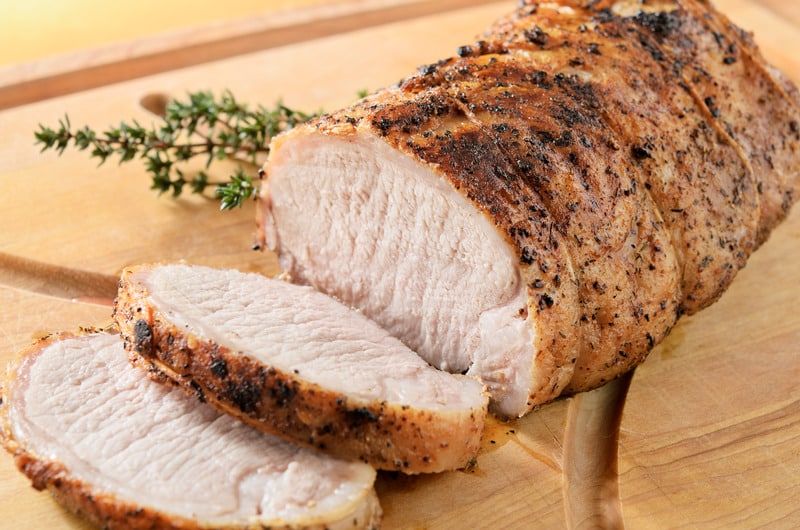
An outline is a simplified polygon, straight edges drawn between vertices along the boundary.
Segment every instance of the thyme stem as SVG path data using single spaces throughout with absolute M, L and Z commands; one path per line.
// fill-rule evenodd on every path
M 218 99 L 210 91 L 188 93 L 186 100 L 172 100 L 166 106 L 161 122 L 147 128 L 134 121 L 98 132 L 86 126 L 74 129 L 67 114 L 55 129 L 39 124 L 39 130 L 34 133 L 37 145 L 42 144 L 42 151 L 53 149 L 60 155 L 71 145 L 79 150 L 86 151 L 101 164 L 114 156 L 122 163 L 138 158 L 144 161 L 145 167 L 152 179 L 151 188 L 162 194 L 168 192 L 178 198 L 189 185 L 192 193 L 203 194 L 209 186 L 213 186 L 222 210 L 230 210 L 242 206 L 243 201 L 256 196 L 258 191 L 252 174 L 268 156 L 270 139 L 280 133 L 312 119 L 318 113 L 307 113 L 289 108 L 279 101 L 272 110 L 259 106 L 252 110 L 245 104 L 238 102 L 229 91 L 224 91 Z M 206 156 L 206 170 L 216 160 L 230 159 L 237 163 L 236 171 L 225 180 L 212 180 L 204 169 L 188 175 L 179 167 L 199 156 Z

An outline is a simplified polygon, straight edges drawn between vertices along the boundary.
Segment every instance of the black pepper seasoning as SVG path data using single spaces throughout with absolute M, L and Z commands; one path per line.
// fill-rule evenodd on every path
M 472 55 L 474 51 L 472 47 L 468 45 L 463 45 L 465 46 L 460 46 L 457 50 L 457 55 L 460 57 L 466 57 Z

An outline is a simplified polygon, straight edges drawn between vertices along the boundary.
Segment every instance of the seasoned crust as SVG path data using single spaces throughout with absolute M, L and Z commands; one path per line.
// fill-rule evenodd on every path
M 485 141 L 485 128 L 469 117 L 462 104 L 442 87 L 434 86 L 418 90 L 392 89 L 368 99 L 353 107 L 323 117 L 313 126 L 324 135 L 374 134 L 396 149 L 424 163 L 447 179 L 451 185 L 469 199 L 482 214 L 489 218 L 519 257 L 520 275 L 528 295 L 528 314 L 535 315 L 534 344 L 537 354 L 530 369 L 541 384 L 531 390 L 526 408 L 520 415 L 559 396 L 572 377 L 577 358 L 578 335 L 570 330 L 579 327 L 576 281 L 567 247 L 553 217 L 549 215 L 540 194 L 512 176 L 515 170 L 495 143 Z M 278 138 L 278 145 L 286 138 Z
M 353 528 L 379 529 L 381 512 L 376 492 L 372 490 L 351 516 L 337 521 L 324 522 L 300 520 L 293 524 L 274 524 L 274 520 L 256 518 L 241 524 L 233 524 L 210 521 L 202 522 L 135 504 L 76 478 L 61 462 L 29 450 L 24 440 L 16 440 L 9 418 L 8 408 L 15 383 L 16 371 L 23 361 L 54 342 L 99 332 L 91 328 L 83 328 L 75 332 L 56 332 L 36 341 L 21 353 L 16 362 L 9 366 L 6 381 L 0 383 L 0 444 L 11 454 L 18 469 L 31 480 L 33 487 L 40 491 L 47 490 L 65 508 L 99 527 L 108 529 L 159 530 L 175 529 L 262 530 L 267 524 L 271 530 L 341 530 Z
M 146 288 L 132 277 L 142 266 L 123 270 L 114 316 L 132 362 L 149 370 L 153 378 L 161 382 L 170 381 L 218 410 L 230 414 L 259 429 L 307 447 L 346 459 L 359 459 L 379 469 L 395 470 L 410 474 L 434 472 L 463 468 L 471 464 L 477 453 L 486 417 L 486 408 L 472 409 L 468 414 L 450 411 L 435 412 L 384 402 L 366 402 L 327 390 L 292 373 L 287 373 L 266 365 L 242 352 L 232 351 L 208 338 L 195 336 L 171 323 L 153 303 Z
M 522 1 L 515 13 L 494 23 L 477 42 L 459 48 L 458 55 L 421 67 L 417 73 L 349 108 L 326 115 L 274 142 L 274 149 L 291 136 L 314 133 L 350 135 L 366 131 L 439 173 L 491 220 L 517 253 L 529 290 L 529 310 L 541 312 L 536 334 L 543 333 L 538 362 L 550 358 L 549 387 L 531 393 L 530 407 L 547 401 L 560 394 L 589 390 L 635 367 L 669 332 L 681 314 L 692 314 L 715 302 L 793 204 L 800 168 L 800 100 L 793 84 L 767 65 L 751 38 L 704 0 L 668 0 L 652 3 L 601 0 L 593 3 Z
M 599 74 L 603 81 L 593 85 L 603 106 L 605 122 L 631 147 L 631 162 L 643 169 L 642 177 L 673 236 L 673 247 L 681 265 L 681 313 L 692 313 L 716 302 L 755 248 L 762 243 L 792 205 L 800 167 L 800 101 L 795 87 L 768 65 L 749 36 L 706 2 L 691 0 L 665 0 L 648 5 L 605 0 L 578 7 L 571 2 L 554 2 L 544 9 L 526 2 L 512 15 L 495 23 L 485 35 L 495 53 L 507 53 L 522 49 L 547 57 L 547 64 L 536 65 L 540 70 Z
M 679 291 L 677 265 L 669 237 L 636 172 L 625 167 L 623 158 L 597 136 L 610 134 L 586 105 L 566 92 L 574 87 L 566 80 L 563 90 L 516 86 L 511 99 L 492 80 L 501 75 L 512 82 L 520 67 L 505 55 L 458 61 L 453 66 L 439 65 L 439 72 L 453 85 L 446 91 L 437 85 L 422 89 L 418 83 L 401 95 L 390 92 L 321 120 L 317 127 L 326 134 L 356 134 L 346 128 L 354 119 L 395 147 L 433 166 L 500 228 L 519 256 L 520 270 L 528 288 L 530 313 L 536 315 L 536 368 L 545 384 L 531 393 L 528 409 L 568 392 L 591 389 L 640 363 L 653 345 L 661 340 L 677 320 Z M 570 123 L 570 139 L 561 150 L 558 140 L 566 127 L 537 103 L 551 103 L 568 116 L 580 116 Z M 579 144 L 580 138 L 589 139 L 591 149 Z M 458 85 L 459 76 L 469 77 Z

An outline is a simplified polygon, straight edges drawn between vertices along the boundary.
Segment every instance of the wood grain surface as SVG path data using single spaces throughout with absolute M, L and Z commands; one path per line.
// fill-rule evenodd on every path
M 244 18 L 224 19 L 198 26 L 178 29 L 154 37 L 125 42 L 113 42 L 96 48 L 52 55 L 33 61 L 0 67 L 0 109 L 7 108 L 122 81 L 232 57 L 251 52 L 346 32 L 361 28 L 425 16 L 477 4 L 485 4 L 487 0 L 366 0 L 340 1 L 304 0 L 310 4 L 291 9 L 268 8 L 270 3 L 265 4 L 264 11 Z
M 80 298 L 85 289 L 102 291 L 124 265 L 144 262 L 179 260 L 272 273 L 278 271 L 273 255 L 250 250 L 254 228 L 253 204 L 233 213 L 219 213 L 213 200 L 159 197 L 149 190 L 149 178 L 137 164 L 97 166 L 83 154 L 67 151 L 62 157 L 37 151 L 32 133 L 39 123 L 53 124 L 67 112 L 73 123 L 99 127 L 133 118 L 147 124 L 152 118 L 140 102 L 153 93 L 179 96 L 192 89 L 231 90 L 242 100 L 269 105 L 280 98 L 292 106 L 310 109 L 341 107 L 354 99 L 358 90 L 386 86 L 420 65 L 452 54 L 496 17 L 514 8 L 509 0 L 361 26 L 338 33 L 309 34 L 285 44 L 65 95 L 0 111 L 0 343 L 0 368 L 36 337 L 51 331 L 108 323 L 110 314 L 101 297 Z M 655 349 L 633 378 L 621 424 L 618 468 L 622 515 L 628 529 L 697 528 L 800 528 L 800 380 L 800 208 L 795 208 L 716 305 L 680 322 L 666 341 Z M 562 452 L 569 399 L 561 399 L 514 423 L 491 422 L 475 469 L 418 478 L 381 474 L 377 485 L 388 529 L 511 528 L 564 528 Z M 753 31 L 766 56 L 796 81 L 800 80 L 800 1 L 717 0 L 716 4 L 740 25 Z M 0 529 L 86 529 L 85 523 L 61 509 L 47 494 L 34 491 L 8 455 L 0 454 Z
M 71 0 L 67 1 L 39 0 L 27 0 L 23 2 L 4 2 L 0 8 L 0 32 L 7 45 L 0 47 L 0 66 L 28 63 L 54 56 L 93 51 L 106 46 L 129 45 L 134 42 L 156 38 L 189 30 L 198 31 L 211 25 L 223 25 L 282 11 L 297 10 L 309 6 L 335 3 L 339 0 L 226 0 L 223 10 L 217 0 L 138 0 L 134 2 L 109 2 L 105 0 Z

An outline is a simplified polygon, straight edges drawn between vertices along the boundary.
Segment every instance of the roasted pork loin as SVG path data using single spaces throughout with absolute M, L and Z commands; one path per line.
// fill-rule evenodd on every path
M 264 434 L 227 415 L 222 415 L 176 388 L 151 382 L 143 371 L 130 366 L 119 335 L 94 333 L 79 335 L 57 335 L 38 342 L 12 369 L 1 400 L 2 442 L 37 489 L 49 489 L 61 503 L 101 527 L 126 529 L 207 528 L 335 529 L 377 528 L 381 512 L 373 486 L 375 471 L 364 463 L 340 461 Z
M 440 471 L 466 467 L 476 455 L 487 412 L 488 398 L 477 379 L 436 370 L 392 336 L 361 314 L 316 291 L 262 275 L 178 264 L 134 267 L 123 272 L 114 316 L 129 351 L 144 365 L 182 385 L 217 408 L 262 429 L 298 443 L 344 458 L 360 459 L 379 468 L 411 473 Z
M 347 108 L 321 117 L 272 140 L 260 200 L 260 243 L 277 252 L 283 270 L 293 282 L 309 285 L 361 310 L 437 368 L 479 376 L 492 394 L 492 408 L 501 415 L 519 416 L 560 394 L 589 390 L 633 368 L 666 336 L 681 314 L 694 312 L 717 300 L 749 256 L 790 209 L 800 169 L 800 98 L 794 85 L 764 62 L 750 37 L 703 1 L 599 1 L 522 2 L 514 14 L 492 25 L 479 42 L 458 49 L 458 56 L 420 68 L 418 73 Z

